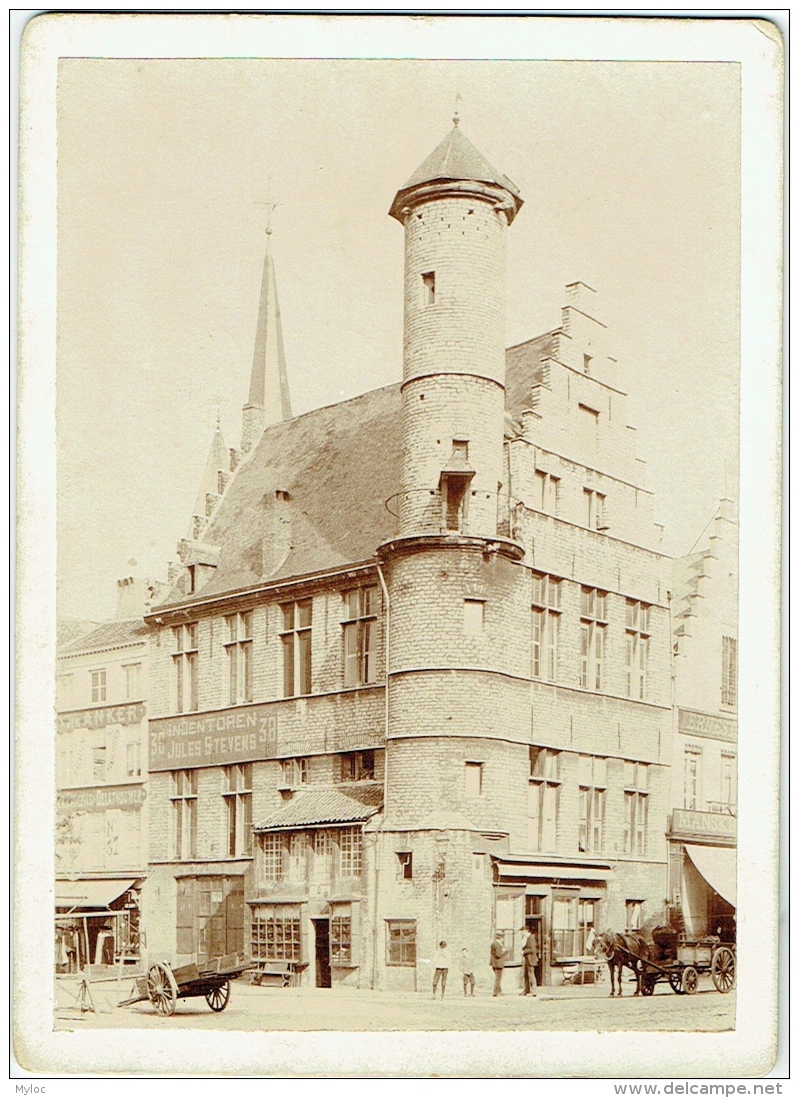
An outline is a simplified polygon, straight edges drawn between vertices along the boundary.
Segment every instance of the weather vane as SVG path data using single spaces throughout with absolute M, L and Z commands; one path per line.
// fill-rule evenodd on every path
M 271 221 L 272 212 L 276 209 L 279 204 L 271 200 L 271 175 L 267 182 L 267 200 L 262 202 L 255 202 L 256 205 L 265 207 L 267 211 L 267 223 L 265 232 L 268 237 L 273 233 Z
M 453 117 L 453 122 L 455 126 L 458 126 L 460 121 L 459 106 L 460 102 L 462 102 L 462 97 L 460 92 L 456 92 L 455 99 L 455 109 Z

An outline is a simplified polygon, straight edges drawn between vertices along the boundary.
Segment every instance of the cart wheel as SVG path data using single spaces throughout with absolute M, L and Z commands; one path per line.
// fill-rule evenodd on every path
M 172 1015 L 175 1011 L 178 994 L 177 985 L 170 967 L 163 963 L 157 962 L 149 968 L 147 980 L 149 999 L 157 1011 L 166 1016 Z
M 228 1003 L 230 996 L 230 982 L 227 980 L 211 989 L 205 996 L 209 1006 L 214 1012 L 220 1012 L 224 1010 Z
M 684 993 L 691 995 L 697 991 L 698 985 L 698 973 L 696 968 L 692 966 L 687 966 L 682 973 L 682 986 Z
M 675 993 L 680 995 L 685 993 L 682 984 L 682 971 L 675 971 L 670 973 L 669 974 L 669 982 L 670 986 Z
M 642 994 L 647 997 L 653 995 L 657 981 L 657 974 L 653 975 L 644 976 L 642 987 Z
M 725 994 L 731 990 L 735 983 L 735 956 L 732 950 L 726 946 L 720 946 L 714 953 L 711 966 L 711 975 L 714 985 L 719 992 Z

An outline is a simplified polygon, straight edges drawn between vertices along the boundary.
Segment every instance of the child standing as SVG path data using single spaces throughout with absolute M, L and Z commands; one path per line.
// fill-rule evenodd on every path
M 471 956 L 470 951 L 466 946 L 461 949 L 460 965 L 463 978 L 463 989 L 464 995 L 474 996 L 475 981 L 474 972 L 474 965 Z

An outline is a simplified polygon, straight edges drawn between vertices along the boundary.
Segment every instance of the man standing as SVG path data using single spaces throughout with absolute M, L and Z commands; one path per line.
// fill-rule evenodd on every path
M 523 927 L 522 951 L 523 965 L 524 988 L 523 995 L 536 995 L 537 982 L 535 972 L 535 967 L 538 962 L 538 952 L 535 938 L 527 927 Z
M 436 999 L 436 992 L 439 982 L 441 982 L 441 997 L 444 997 L 446 986 L 449 967 L 451 962 L 449 949 L 445 940 L 439 941 L 439 946 L 434 955 L 433 999 Z
M 501 986 L 502 982 L 502 977 L 507 957 L 507 953 L 504 946 L 502 931 L 497 931 L 495 938 L 491 945 L 490 952 L 490 964 L 494 972 L 494 981 L 493 996 L 498 996 L 502 994 Z

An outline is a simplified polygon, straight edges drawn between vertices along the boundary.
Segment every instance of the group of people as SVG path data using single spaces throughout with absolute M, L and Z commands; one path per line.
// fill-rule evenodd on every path
M 523 995 L 536 996 L 537 983 L 535 969 L 539 958 L 536 938 L 527 927 L 522 927 L 522 957 L 524 986 Z M 502 995 L 502 981 L 504 969 L 509 959 L 509 951 L 505 948 L 502 931 L 498 931 L 491 944 L 489 962 L 494 974 L 493 996 Z M 434 1000 L 440 985 L 442 1000 L 445 994 L 449 970 L 451 966 L 451 953 L 446 940 L 441 940 L 434 955 L 433 962 L 434 969 L 432 991 Z M 461 950 L 459 965 L 462 976 L 464 996 L 473 996 L 475 988 L 475 966 L 469 948 L 464 946 Z

